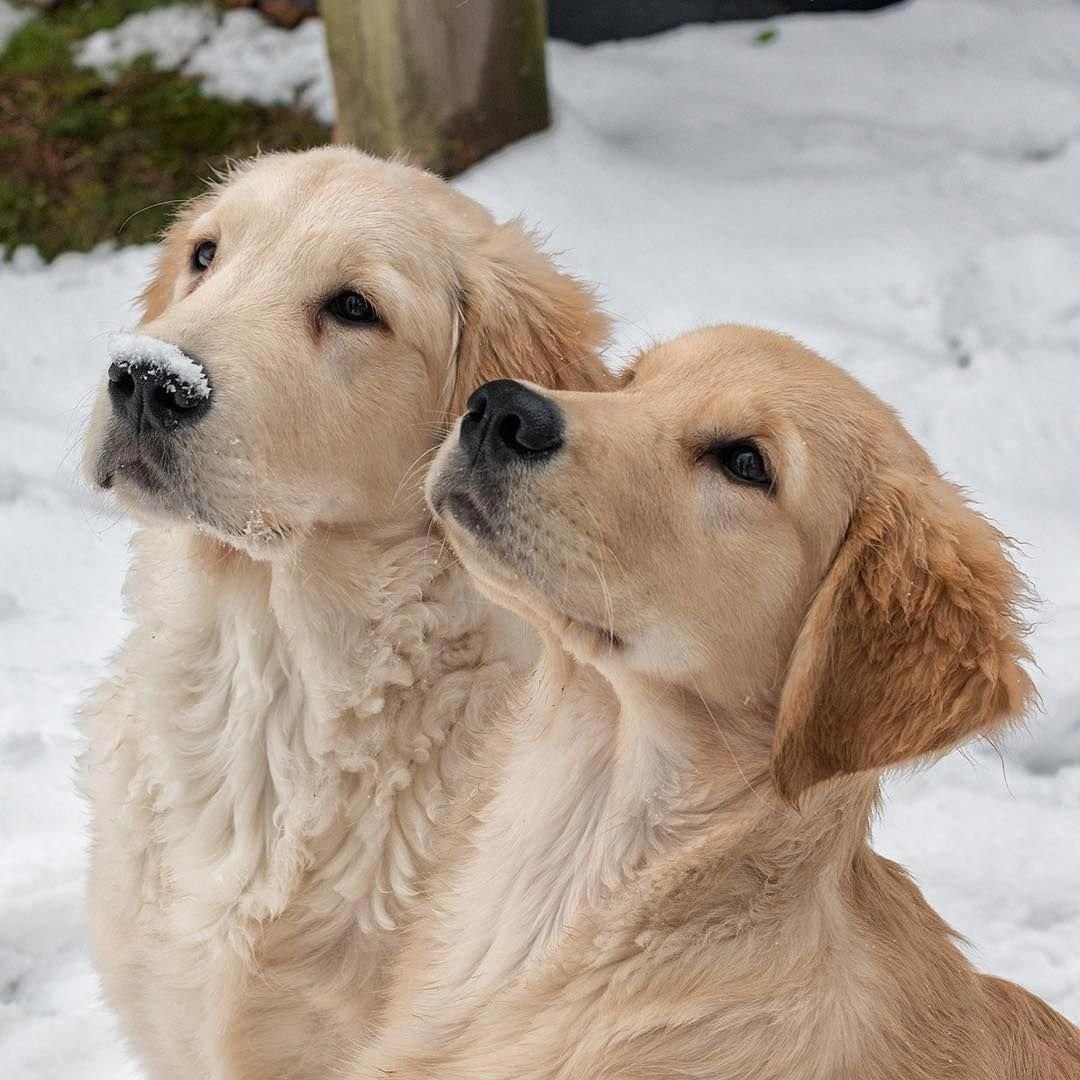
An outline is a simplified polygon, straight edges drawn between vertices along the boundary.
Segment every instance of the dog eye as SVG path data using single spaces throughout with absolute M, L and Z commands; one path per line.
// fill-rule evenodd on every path
M 716 444 L 708 449 L 707 455 L 729 478 L 739 483 L 757 487 L 770 488 L 773 482 L 761 452 L 753 442 L 745 440 Z
M 192 258 L 192 269 L 197 272 L 205 270 L 209 267 L 215 256 L 217 246 L 215 242 L 207 240 L 197 244 L 193 251 Z
M 360 325 L 368 325 L 377 323 L 381 321 L 379 316 L 372 304 L 361 294 L 354 292 L 343 292 L 332 299 L 327 305 L 327 310 L 337 318 L 344 322 Z

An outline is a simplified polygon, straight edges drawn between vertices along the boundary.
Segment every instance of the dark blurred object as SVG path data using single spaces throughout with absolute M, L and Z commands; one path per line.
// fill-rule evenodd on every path
M 449 177 L 512 141 L 546 127 L 549 121 L 544 52 L 546 17 L 544 0 L 321 0 L 338 107 L 337 139 L 385 157 L 403 153 L 414 163 Z
M 286 28 L 293 28 L 305 18 L 319 14 L 318 0 L 218 0 L 221 6 L 229 8 L 254 8 L 277 24 Z
M 761 19 L 797 13 L 821 13 L 843 11 L 870 11 L 894 4 L 900 0 L 587 0 L 548 0 L 549 36 L 583 44 L 590 44 L 607 40 L 645 36 L 673 28 L 685 23 Z

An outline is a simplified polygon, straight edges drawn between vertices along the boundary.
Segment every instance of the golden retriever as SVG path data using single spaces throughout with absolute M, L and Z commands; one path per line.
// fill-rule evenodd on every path
M 381 1037 L 360 1059 L 353 1076 L 480 1080 L 658 1080 L 1064 1080 L 1080 1076 L 1080 1032 L 1024 989 L 976 973 L 902 868 L 872 852 L 867 839 L 883 769 L 938 753 L 1020 716 L 1031 694 L 1018 607 L 1025 593 L 1002 536 L 945 481 L 889 409 L 846 374 L 785 337 L 731 325 L 699 331 L 645 353 L 621 390 L 601 394 L 551 393 L 506 379 L 480 389 L 431 469 L 427 494 L 454 547 L 484 593 L 531 622 L 543 639 L 542 657 L 483 752 L 476 816 L 456 833 L 432 903 L 402 961 Z
M 352 1045 L 369 1020 L 409 911 L 423 891 L 432 830 L 512 669 L 527 666 L 536 647 L 525 630 L 477 596 L 432 531 L 420 488 L 428 457 L 473 387 L 510 373 L 563 387 L 599 387 L 606 378 L 596 352 L 606 329 L 590 291 L 556 269 L 518 222 L 497 225 L 485 210 L 430 174 L 341 148 L 259 157 L 185 208 L 167 234 L 136 334 L 117 337 L 91 420 L 87 472 L 140 522 L 125 594 L 133 630 L 81 717 L 88 741 L 80 777 L 91 806 L 90 931 L 106 994 L 149 1077 L 178 1080 L 330 1076 L 341 1059 L 339 1033 Z

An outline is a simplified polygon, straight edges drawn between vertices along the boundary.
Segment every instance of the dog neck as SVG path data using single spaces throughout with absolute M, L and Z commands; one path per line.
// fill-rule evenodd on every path
M 797 809 L 784 802 L 771 783 L 770 766 L 773 721 L 765 708 L 748 705 L 744 711 L 726 709 L 695 691 L 609 669 L 607 674 L 620 705 L 619 721 L 625 747 L 633 744 L 627 733 L 636 733 L 637 741 L 654 747 L 682 789 L 709 792 L 700 799 L 707 812 L 681 832 L 681 844 L 672 846 L 670 858 L 658 860 L 648 872 L 663 878 L 687 857 L 697 868 L 709 861 L 724 876 L 723 901 L 734 909 L 745 903 L 759 909 L 759 891 L 790 882 L 792 898 L 811 883 L 841 879 L 866 848 L 870 821 L 879 794 L 879 777 L 870 773 L 834 780 L 806 793 Z M 677 801 L 668 809 L 678 817 Z
M 361 716 L 385 713 L 387 698 L 447 671 L 504 659 L 521 667 L 531 660 L 534 647 L 518 621 L 479 598 L 437 535 L 427 526 L 395 533 L 358 530 L 317 531 L 273 558 L 255 558 L 194 531 L 148 531 L 137 540 L 134 577 L 158 592 L 152 607 L 182 621 L 184 609 L 206 605 L 200 614 L 222 627 L 272 640 L 280 661 L 298 679 L 313 716 L 329 724 L 346 711 Z M 319 732 L 311 731 L 312 749 L 325 753 Z
M 651 802 L 669 816 L 663 833 L 672 839 L 607 903 L 599 935 L 583 920 L 579 947 L 568 952 L 553 982 L 592 970 L 607 970 L 614 957 L 686 951 L 688 963 L 676 966 L 674 993 L 688 1017 L 696 1010 L 717 1038 L 716 1076 L 853 1077 L 869 1075 L 869 1061 L 879 1062 L 881 1077 L 927 1078 L 954 1075 L 956 1061 L 966 1062 L 971 1075 L 990 1075 L 996 1051 L 985 1036 L 987 1012 L 984 984 L 957 948 L 953 935 L 902 868 L 876 854 L 869 845 L 870 823 L 880 798 L 880 773 L 869 771 L 832 778 L 806 791 L 795 809 L 775 792 L 769 773 L 771 725 L 766 717 L 726 715 L 696 695 L 613 674 L 612 685 L 620 703 L 619 729 L 641 728 L 667 751 L 671 775 L 681 778 L 683 799 Z M 690 784 L 713 793 L 698 803 L 707 811 L 700 817 L 679 816 Z M 765 1018 L 777 1035 L 766 1047 L 754 1037 Z M 813 1031 L 812 1048 L 793 1051 L 806 1031 Z M 695 1000 L 684 993 L 687 985 L 701 986 Z M 786 1034 L 783 1018 L 795 1018 Z
M 740 710 L 722 706 L 693 689 L 630 673 L 614 662 L 600 660 L 603 677 L 616 704 L 612 756 L 602 781 L 621 820 L 648 822 L 652 841 L 638 863 L 621 876 L 627 887 L 614 902 L 629 914 L 645 895 L 652 898 L 689 869 L 695 875 L 706 865 L 724 880 L 713 895 L 702 895 L 703 906 L 715 913 L 718 903 L 729 906 L 733 915 L 762 915 L 761 894 L 788 895 L 795 906 L 805 902 L 806 891 L 834 889 L 866 851 L 870 820 L 878 798 L 879 780 L 873 773 L 837 780 L 808 793 L 797 810 L 784 802 L 774 789 L 769 771 L 773 723 L 766 709 L 750 703 Z M 678 885 L 679 896 L 689 902 L 694 895 Z M 678 917 L 678 904 L 668 907 L 668 917 Z
M 903 1011 L 903 987 L 891 978 L 898 966 L 912 966 L 911 945 L 946 1000 L 951 988 L 961 997 L 972 974 L 941 923 L 903 872 L 868 848 L 869 822 L 878 798 L 878 776 L 867 773 L 818 785 L 795 810 L 774 793 L 769 776 L 769 726 L 761 717 L 726 715 L 694 693 L 578 663 L 547 641 L 541 660 L 489 746 L 501 746 L 501 766 L 456 868 L 449 872 L 429 934 L 419 934 L 405 977 L 407 1013 L 389 1028 L 387 1060 L 418 1049 L 418 1025 L 431 1046 L 459 1046 L 468 1060 L 477 1017 L 502 1015 L 508 1032 L 543 1023 L 545 1003 L 556 1013 L 576 986 L 605 985 L 615 966 L 644 954 L 682 958 L 672 966 L 658 958 L 657 977 L 675 979 L 671 992 L 729 1049 L 715 1058 L 732 1064 L 716 1075 L 855 1076 L 871 1048 L 918 1043 L 911 1025 L 944 1023 L 928 1013 L 912 1020 Z M 766 1052 L 759 1043 L 760 1024 L 771 1017 L 802 1017 L 788 1041 Z M 815 1031 L 814 1051 L 797 1064 L 784 1057 L 806 1029 Z
M 678 707 L 678 697 L 641 683 L 615 685 L 593 667 L 571 659 L 555 641 L 547 641 L 540 660 L 482 758 L 502 762 L 468 849 L 463 880 L 450 887 L 438 934 L 444 939 L 446 972 L 439 983 L 458 988 L 472 1001 L 501 985 L 508 973 L 523 973 L 550 954 L 591 914 L 615 901 L 643 872 L 715 830 L 716 824 L 757 798 L 750 779 L 735 768 L 717 772 L 699 751 L 701 736 L 693 729 L 668 722 L 668 713 Z
M 781 874 L 797 887 L 837 881 L 863 844 L 877 783 L 860 782 L 854 804 L 850 790 L 814 800 L 800 815 L 783 804 L 771 790 L 768 775 L 768 742 L 759 718 L 724 716 L 696 695 L 635 677 L 606 678 L 595 668 L 572 659 L 554 642 L 549 640 L 521 698 L 492 742 L 503 741 L 500 772 L 471 839 L 462 874 L 448 891 L 438 931 L 445 968 L 438 981 L 474 1007 L 512 975 L 534 970 L 572 936 L 579 947 L 614 916 L 628 925 L 653 918 L 652 900 L 704 859 L 725 881 L 721 903 L 731 906 L 733 919 L 760 908 L 761 893 Z M 716 907 L 716 895 L 703 895 L 695 901 Z M 693 893 L 683 893 L 679 903 L 694 905 Z
M 349 925 L 365 930 L 394 926 L 423 866 L 430 823 L 467 758 L 495 698 L 530 650 L 526 632 L 475 595 L 463 573 L 426 534 L 383 542 L 361 535 L 319 537 L 279 559 L 257 561 L 187 529 L 147 529 L 137 535 L 126 593 L 136 627 L 120 659 L 121 677 L 139 733 L 142 775 L 133 783 L 149 792 L 167 830 L 162 875 L 179 897 L 190 894 L 201 921 L 217 910 L 220 933 L 280 914 L 301 889 L 323 890 L 327 897 L 308 906 L 340 906 Z M 201 925 L 177 928 L 195 935 L 213 932 Z

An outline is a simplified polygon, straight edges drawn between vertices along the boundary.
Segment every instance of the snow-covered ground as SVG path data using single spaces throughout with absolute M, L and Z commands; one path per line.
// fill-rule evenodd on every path
M 271 23 L 255 11 L 241 9 L 222 12 L 211 3 L 197 4 L 176 4 L 133 15 L 115 29 L 96 32 L 81 43 L 76 56 L 81 65 L 94 68 L 104 75 L 141 55 L 150 55 L 161 69 L 182 69 L 185 74 L 201 78 L 204 92 L 233 100 L 247 100 L 265 104 L 296 104 L 314 113 L 323 124 L 333 124 L 335 109 L 332 79 L 326 59 L 325 38 L 321 20 L 307 20 L 290 32 Z
M 1080 4 L 1073 0 L 919 0 L 875 15 L 785 19 L 773 44 L 755 45 L 756 25 L 687 28 L 655 39 L 583 49 L 555 43 L 549 52 L 556 127 L 476 167 L 459 184 L 502 216 L 522 211 L 549 232 L 566 265 L 599 283 L 619 323 L 615 358 L 637 345 L 711 320 L 738 319 L 788 329 L 846 366 L 895 405 L 948 473 L 972 489 L 984 509 L 1024 544 L 1023 561 L 1044 600 L 1033 639 L 1046 711 L 1009 742 L 1003 759 L 978 747 L 893 784 L 877 834 L 878 847 L 912 867 L 932 902 L 967 937 L 978 965 L 1019 980 L 1080 1021 L 1080 222 Z M 27 252 L 0 270 L 0 999 L 0 1077 L 115 1079 L 135 1076 L 99 998 L 85 948 L 82 912 L 83 817 L 71 786 L 74 705 L 124 631 L 118 603 L 129 527 L 77 481 L 79 435 L 91 389 L 103 375 L 107 335 L 125 326 L 152 253 L 137 249 L 62 258 L 46 269 Z

